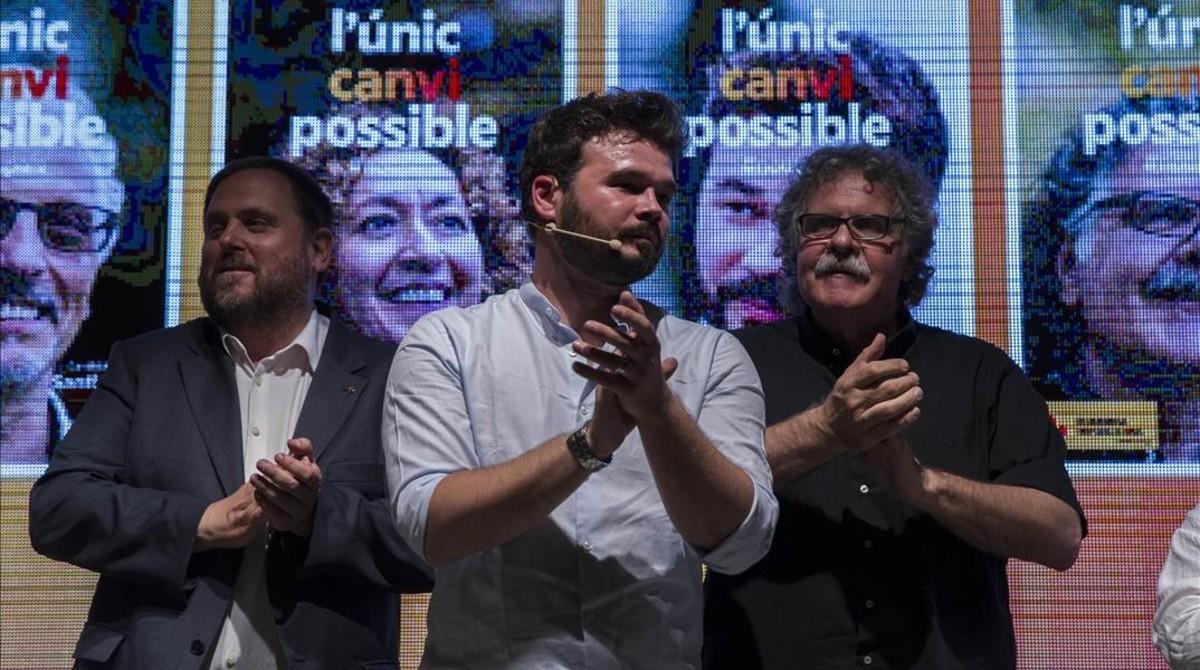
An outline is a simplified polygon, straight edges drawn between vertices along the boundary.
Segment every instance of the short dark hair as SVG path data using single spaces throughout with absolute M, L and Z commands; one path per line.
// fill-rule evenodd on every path
M 865 144 L 824 147 L 811 154 L 789 185 L 773 213 L 773 218 L 780 237 L 776 253 L 781 259 L 783 270 L 780 281 L 781 300 L 786 308 L 794 313 L 802 309 L 803 302 L 799 294 L 796 255 L 800 242 L 798 215 L 804 213 L 809 202 L 818 189 L 851 172 L 860 172 L 870 184 L 885 188 L 892 202 L 892 217 L 902 221 L 907 264 L 913 276 L 901 284 L 899 297 L 910 307 L 919 304 L 934 273 L 934 267 L 929 262 L 938 220 L 934 205 L 934 192 L 923 172 L 897 151 Z
M 615 133 L 627 133 L 639 140 L 648 141 L 666 153 L 674 166 L 682 152 L 686 142 L 681 113 L 674 102 L 661 93 L 639 90 L 635 91 L 617 91 L 604 94 L 591 93 L 549 110 L 535 122 L 525 148 L 520 168 L 521 214 L 528 221 L 539 220 L 532 206 L 532 181 L 539 175 L 551 175 L 565 189 L 581 167 L 583 145 L 593 139 Z
M 210 180 L 205 194 L 204 211 L 206 212 L 217 188 L 224 180 L 233 175 L 247 170 L 258 169 L 270 170 L 285 177 L 291 186 L 292 194 L 297 210 L 305 224 L 305 233 L 310 236 L 321 229 L 332 229 L 333 211 L 330 200 L 317 181 L 310 173 L 293 163 L 280 158 L 265 156 L 255 156 L 238 159 L 227 164 Z

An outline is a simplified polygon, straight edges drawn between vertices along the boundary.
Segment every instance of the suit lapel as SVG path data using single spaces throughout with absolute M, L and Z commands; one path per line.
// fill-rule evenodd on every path
M 238 403 L 238 394 L 232 368 L 232 361 L 224 352 L 219 342 L 217 329 L 208 319 L 193 323 L 188 351 L 179 359 L 179 369 L 187 400 L 225 495 L 231 494 L 245 481 L 244 473 L 240 410 Z
M 319 457 L 343 423 L 364 391 L 369 379 L 360 373 L 365 365 L 364 360 L 350 346 L 348 329 L 335 318 L 331 318 L 327 338 L 298 420 L 294 437 L 308 437 L 314 446 L 314 457 Z

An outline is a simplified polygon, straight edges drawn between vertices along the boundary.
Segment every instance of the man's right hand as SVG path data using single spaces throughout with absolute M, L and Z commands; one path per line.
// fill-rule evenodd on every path
M 255 500 L 253 487 L 248 481 L 229 496 L 211 503 L 203 514 L 196 532 L 196 540 L 193 547 L 193 553 L 220 548 L 240 548 L 246 546 L 266 525 L 266 518 L 262 508 Z
M 852 452 L 859 452 L 874 447 L 882 441 L 897 434 L 917 420 L 920 414 L 919 403 L 923 396 L 917 375 L 909 370 L 907 361 L 900 359 L 880 359 L 886 344 L 886 338 L 878 333 L 835 383 L 833 388 L 819 407 L 820 424 L 827 432 L 827 437 L 840 447 Z

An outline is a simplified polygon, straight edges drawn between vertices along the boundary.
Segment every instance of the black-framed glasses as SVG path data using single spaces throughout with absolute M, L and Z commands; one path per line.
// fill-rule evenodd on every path
M 1119 219 L 1121 225 L 1146 233 L 1171 239 L 1188 239 L 1200 232 L 1200 201 L 1172 194 L 1143 190 L 1109 197 L 1098 201 L 1090 207 L 1094 210 L 1120 210 Z
M 812 213 L 804 213 L 797 216 L 800 233 L 803 238 L 813 240 L 820 240 L 832 238 L 844 223 L 853 237 L 861 241 L 871 241 L 883 239 L 902 224 L 901 220 L 882 215 L 864 215 L 849 217 L 840 217 L 828 214 Z
M 35 214 L 39 233 L 44 245 L 59 251 L 78 253 L 97 252 L 106 249 L 116 233 L 117 224 L 112 220 L 112 212 L 103 208 L 71 202 L 26 203 L 0 197 L 0 240 L 11 232 L 20 211 L 28 211 Z

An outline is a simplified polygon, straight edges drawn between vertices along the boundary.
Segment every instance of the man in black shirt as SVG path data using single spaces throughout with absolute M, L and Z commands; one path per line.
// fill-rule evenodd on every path
M 1014 362 L 990 344 L 913 322 L 905 307 L 919 303 L 933 270 L 928 263 L 936 221 L 930 189 L 917 170 L 896 154 L 868 146 L 841 146 L 815 152 L 785 193 L 774 217 L 780 234 L 784 301 L 800 316 L 737 333 L 758 367 L 767 401 L 767 450 L 781 507 L 774 543 L 766 559 L 739 576 L 710 575 L 707 585 L 704 659 L 708 668 L 1014 668 L 1015 647 L 1005 568 L 1010 556 L 1064 570 L 1073 564 L 1086 526 L 1063 462 L 1065 447 L 1043 403 Z

